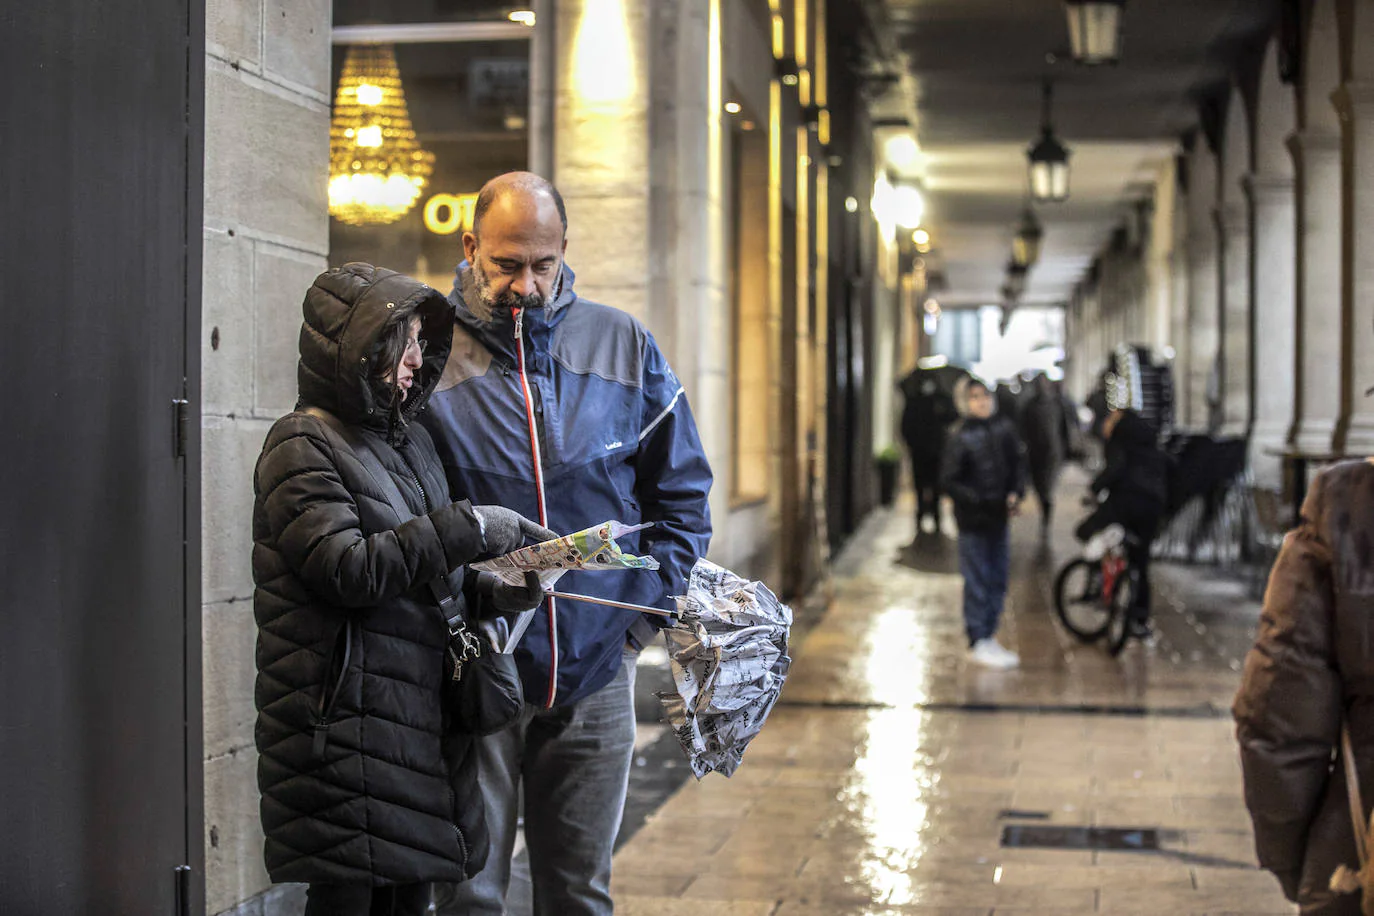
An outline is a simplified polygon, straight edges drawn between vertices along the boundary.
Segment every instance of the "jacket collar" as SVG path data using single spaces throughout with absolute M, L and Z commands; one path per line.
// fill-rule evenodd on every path
M 502 309 L 487 317 L 481 306 L 471 307 L 468 302 L 476 303 L 475 279 L 471 265 L 465 260 L 458 265 L 455 274 L 455 284 L 448 298 L 455 308 L 457 321 L 492 352 L 506 355 L 514 361 L 516 354 L 514 316 L 507 310 Z M 552 330 L 561 321 L 568 308 L 576 299 L 574 271 L 565 264 L 558 280 L 558 286 L 552 304 L 542 309 L 527 310 L 522 319 L 525 331 L 536 351 L 547 351 Z

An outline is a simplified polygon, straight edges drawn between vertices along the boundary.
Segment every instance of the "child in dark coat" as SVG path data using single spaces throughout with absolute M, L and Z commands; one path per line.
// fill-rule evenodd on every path
M 955 400 L 963 419 L 952 432 L 945 448 L 941 478 L 942 489 L 952 498 L 959 530 L 960 569 L 964 579 L 963 609 L 971 662 L 988 668 L 1007 669 L 1019 666 L 1019 657 L 995 639 L 1007 592 L 1010 560 L 1009 518 L 1017 513 L 1024 494 L 1024 475 L 1021 445 L 1011 420 L 996 415 L 993 396 L 984 382 L 963 378 L 956 387 Z

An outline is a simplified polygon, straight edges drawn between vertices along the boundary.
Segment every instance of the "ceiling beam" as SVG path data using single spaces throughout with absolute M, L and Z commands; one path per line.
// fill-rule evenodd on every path
M 381 43 L 397 44 L 474 42 L 528 40 L 532 38 L 534 29 L 521 23 L 492 21 L 488 22 L 451 22 L 339 26 L 332 29 L 332 44 L 339 45 Z

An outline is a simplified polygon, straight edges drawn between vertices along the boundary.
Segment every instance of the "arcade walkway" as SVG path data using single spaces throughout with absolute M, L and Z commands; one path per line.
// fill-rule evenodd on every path
M 963 916 L 1119 913 L 1167 915 L 1292 913 L 1270 877 L 1255 867 L 1228 709 L 1257 610 L 1239 588 L 1201 571 L 1160 566 L 1156 574 L 1157 645 L 1132 645 L 1119 661 L 1070 641 L 1055 625 L 1048 602 L 1051 579 L 1070 542 L 1070 517 L 1056 524 L 1055 549 L 1040 548 L 1034 508 L 1014 526 L 1013 590 L 1002 637 L 1023 656 L 1023 668 L 1010 674 L 972 669 L 964 660 L 954 544 L 943 540 L 917 553 L 904 550 L 914 530 L 906 507 L 876 515 L 839 562 L 834 605 L 794 649 L 795 665 L 781 702 L 735 777 L 684 785 L 622 847 L 616 860 L 616 911 L 623 916 L 693 916 L 710 911 L 745 916 L 851 916 L 879 914 Z

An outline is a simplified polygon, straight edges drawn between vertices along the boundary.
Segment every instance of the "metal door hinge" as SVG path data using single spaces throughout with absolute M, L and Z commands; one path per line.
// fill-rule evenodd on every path
M 174 416 L 173 421 L 173 454 L 178 459 L 186 457 L 188 413 L 189 400 L 182 398 L 172 400 Z
M 176 916 L 191 916 L 191 888 L 190 884 L 192 868 L 188 865 L 181 865 L 174 868 L 176 895 Z

